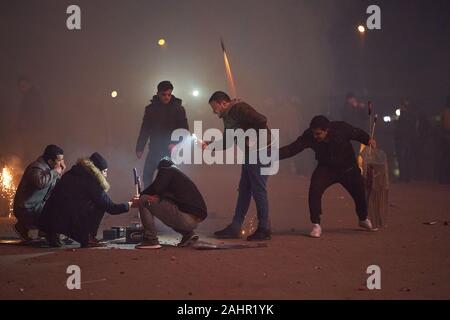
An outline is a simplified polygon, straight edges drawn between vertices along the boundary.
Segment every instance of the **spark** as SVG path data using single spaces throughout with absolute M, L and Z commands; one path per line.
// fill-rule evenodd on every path
M 11 169 L 6 166 L 2 169 L 0 177 L 0 195 L 8 201 L 8 217 L 12 219 L 13 211 L 13 205 L 16 188 L 13 179 L 12 169 Z

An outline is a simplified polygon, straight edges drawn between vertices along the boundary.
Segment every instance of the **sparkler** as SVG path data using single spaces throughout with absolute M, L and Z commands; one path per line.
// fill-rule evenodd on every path
M 250 220 L 248 226 L 248 228 L 242 230 L 241 232 L 242 236 L 253 234 L 254 231 L 256 231 L 256 218 L 254 215 Z
M 222 38 L 221 41 L 221 45 L 224 57 L 224 60 L 227 77 L 228 81 L 231 91 L 232 96 L 235 98 L 237 97 L 236 85 L 235 84 L 234 78 L 232 73 L 230 64 L 223 40 Z
M 6 166 L 2 168 L 2 169 L 0 177 L 0 195 L 7 200 L 8 204 L 8 218 L 12 218 L 13 212 L 13 205 L 16 188 L 13 179 L 12 169 L 11 169 Z

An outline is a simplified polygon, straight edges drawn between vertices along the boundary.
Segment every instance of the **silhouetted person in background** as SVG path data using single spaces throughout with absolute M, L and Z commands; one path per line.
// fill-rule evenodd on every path
M 313 224 L 313 228 L 310 235 L 315 238 L 321 237 L 322 231 L 320 223 L 322 211 L 321 200 L 324 193 L 331 185 L 339 183 L 347 190 L 354 200 L 359 221 L 359 226 L 365 229 L 369 230 L 373 229 L 371 222 L 368 218 L 367 204 L 364 184 L 360 169 L 358 168 L 355 155 L 350 141 L 357 141 L 365 145 L 376 147 L 376 142 L 365 131 L 354 127 L 345 122 L 330 122 L 325 116 L 317 116 L 312 119 L 309 128 L 293 143 L 284 147 L 279 149 L 279 159 L 281 160 L 295 156 L 307 148 L 311 148 L 316 153 L 316 157 L 318 164 L 312 176 L 309 191 L 309 197 L 310 219 Z
M 417 137 L 417 120 L 411 109 L 410 103 L 408 99 L 405 99 L 400 106 L 400 115 L 395 128 L 395 145 L 396 155 L 399 167 L 400 174 L 399 178 L 400 182 L 410 182 L 413 177 L 414 163 L 416 158 L 414 155 L 414 149 Z
M 20 153 L 23 161 L 27 162 L 33 160 L 29 158 L 43 147 L 44 142 L 46 139 L 47 124 L 49 124 L 48 115 L 40 94 L 39 93 L 32 82 L 27 77 L 20 77 L 18 80 L 18 88 L 22 95 L 22 98 L 18 112 L 17 131 L 18 144 L 20 148 L 22 148 Z
M 348 93 L 345 100 L 345 104 L 341 110 L 341 120 L 346 122 L 355 127 L 360 128 L 368 128 L 368 111 L 364 103 L 358 101 L 357 97 L 352 93 Z
M 31 240 L 28 233 L 32 229 L 37 229 L 40 215 L 46 202 L 49 198 L 58 180 L 59 180 L 65 169 L 63 150 L 59 147 L 55 145 L 50 145 L 45 148 L 43 155 L 27 167 L 21 179 L 15 195 L 13 209 L 14 214 L 17 219 L 17 222 L 14 228 L 16 232 L 23 240 L 27 241 Z
M 442 113 L 441 118 L 441 132 L 442 136 L 441 141 L 441 157 L 439 173 L 439 182 L 445 184 L 450 183 L 450 96 L 447 97 L 446 105 Z
M 163 158 L 170 155 L 172 149 L 175 145 L 171 140 L 171 135 L 174 130 L 179 129 L 189 129 L 185 111 L 181 100 L 172 95 L 173 85 L 168 81 L 164 81 L 158 84 L 157 93 L 146 108 L 136 146 L 136 154 L 139 160 L 143 155 L 146 144 L 150 139 L 149 146 L 149 151 L 145 161 L 143 177 L 144 183 L 144 187 L 148 187 L 152 183 L 154 173 L 157 168 L 159 161 Z

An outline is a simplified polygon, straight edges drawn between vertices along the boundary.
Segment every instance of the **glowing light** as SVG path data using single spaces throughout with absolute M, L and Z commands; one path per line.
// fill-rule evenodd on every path
M 11 218 L 13 214 L 13 205 L 16 188 L 13 179 L 12 169 L 9 168 L 5 166 L 2 170 L 1 172 L 0 179 L 0 196 L 4 198 L 8 201 L 9 210 L 8 211 L 8 217 Z
M 398 108 L 395 112 L 395 114 L 399 117 L 401 114 L 401 110 L 399 109 Z
M 363 33 L 365 33 L 366 30 L 364 26 L 363 25 L 359 25 L 357 29 L 358 29 L 358 32 Z
M 230 64 L 228 58 L 227 54 L 224 50 L 223 55 L 224 53 L 224 60 L 226 71 L 227 77 L 230 87 L 232 96 L 235 97 L 237 97 L 236 85 L 235 84 L 234 78 L 232 73 Z
M 194 90 L 192 93 L 192 94 L 194 97 L 198 97 L 200 93 L 199 90 Z
M 162 38 L 158 40 L 158 45 L 160 46 L 164 46 L 166 43 L 165 39 L 162 39 Z
M 114 98 L 116 98 L 118 96 L 118 92 L 116 91 L 112 91 L 111 93 L 111 97 Z
M 390 122 L 392 121 L 390 120 L 392 120 L 390 116 L 385 116 L 383 119 L 383 121 L 387 123 Z

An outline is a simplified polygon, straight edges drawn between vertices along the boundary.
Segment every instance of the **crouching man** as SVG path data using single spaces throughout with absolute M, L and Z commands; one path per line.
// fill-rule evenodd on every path
M 106 179 L 107 175 L 108 167 L 106 160 L 98 153 L 93 153 L 90 158 L 84 159 L 80 159 L 62 178 L 44 207 L 40 221 L 40 229 L 46 232 L 47 236 L 47 240 L 51 246 L 61 246 L 57 234 L 63 234 L 80 243 L 82 248 L 100 246 L 96 236 L 100 224 L 105 212 L 114 215 L 122 214 L 129 211 L 132 201 L 119 204 L 115 204 L 106 193 L 110 187 Z
M 59 147 L 55 145 L 48 145 L 45 149 L 43 155 L 27 167 L 22 177 L 14 198 L 13 211 L 17 221 L 14 227 L 17 234 L 25 241 L 30 241 L 29 231 L 37 228 L 38 221 L 44 206 L 46 202 L 49 198 L 58 180 L 59 180 L 65 169 L 63 150 Z
M 133 199 L 133 207 L 138 205 L 140 213 L 140 217 L 145 230 L 143 242 L 137 245 L 136 248 L 141 249 L 157 249 L 161 248 L 155 227 L 154 218 L 158 218 L 163 223 L 182 235 L 182 238 L 178 246 L 183 247 L 187 246 L 198 240 L 198 236 L 194 232 L 200 223 L 206 219 L 207 215 L 207 210 L 205 202 L 201 194 L 192 180 L 179 170 L 169 158 L 164 158 L 159 162 L 157 176 L 152 184 L 142 192 L 140 198 Z

